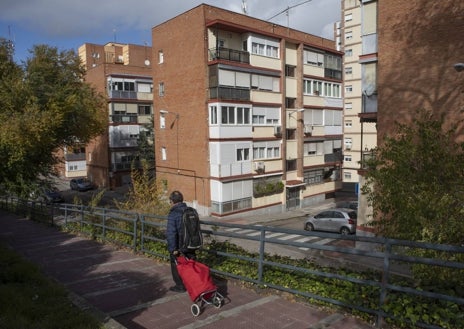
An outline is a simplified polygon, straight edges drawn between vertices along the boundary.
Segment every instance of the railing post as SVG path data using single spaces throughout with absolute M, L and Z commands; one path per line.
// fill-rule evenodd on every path
M 260 229 L 260 243 L 259 254 L 258 273 L 258 282 L 260 282 L 261 284 L 263 277 L 263 264 L 264 260 L 265 242 L 265 234 L 266 232 L 263 226 Z
M 102 222 L 102 230 L 103 228 L 102 234 L 103 240 L 106 240 L 106 208 L 103 209 Z
M 383 306 L 385 302 L 387 293 L 387 287 L 389 279 L 390 265 L 390 257 L 392 248 L 390 240 L 386 239 L 385 241 L 384 258 L 382 275 L 381 284 L 381 288 L 377 316 L 376 327 L 382 328 L 383 322 Z
M 133 225 L 133 249 L 135 253 L 137 250 L 137 238 L 138 234 L 137 230 L 139 219 L 139 215 L 137 212 L 136 217 Z

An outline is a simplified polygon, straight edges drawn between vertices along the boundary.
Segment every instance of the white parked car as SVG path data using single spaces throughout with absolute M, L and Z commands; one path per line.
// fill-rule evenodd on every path
M 356 234 L 357 217 L 357 213 L 355 210 L 347 208 L 334 208 L 322 211 L 317 214 L 313 216 L 309 215 L 308 216 L 304 224 L 304 229 L 308 231 L 317 231 L 336 232 L 345 235 L 352 234 Z

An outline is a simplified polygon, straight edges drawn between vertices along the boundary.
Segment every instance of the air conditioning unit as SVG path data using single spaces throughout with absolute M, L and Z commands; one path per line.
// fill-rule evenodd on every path
M 304 134 L 310 135 L 311 133 L 312 135 L 313 127 L 313 126 L 308 124 L 305 124 L 304 127 Z
M 254 166 L 255 171 L 263 171 L 265 170 L 265 166 L 264 162 L 256 162 L 255 161 Z
M 280 136 L 282 132 L 282 127 L 280 126 L 274 126 L 274 135 L 276 136 Z

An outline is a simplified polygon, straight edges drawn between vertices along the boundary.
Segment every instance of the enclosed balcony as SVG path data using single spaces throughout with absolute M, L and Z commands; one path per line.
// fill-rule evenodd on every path
M 249 101 L 250 99 L 250 90 L 248 89 L 244 89 L 229 87 L 225 87 L 222 86 L 218 87 L 213 87 L 209 89 L 210 93 L 210 99 L 227 100 L 234 100 Z
M 109 117 L 111 123 L 138 123 L 138 115 L 136 114 L 114 114 Z

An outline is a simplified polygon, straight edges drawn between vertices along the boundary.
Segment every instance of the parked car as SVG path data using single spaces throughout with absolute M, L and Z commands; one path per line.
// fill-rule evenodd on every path
M 309 215 L 308 216 L 304 224 L 304 229 L 308 231 L 319 231 L 336 232 L 345 235 L 351 234 L 355 234 L 356 230 L 357 218 L 357 213 L 355 210 L 347 208 L 334 208 L 332 209 L 324 210 L 313 216 Z
M 94 186 L 88 179 L 84 178 L 77 178 L 75 179 L 71 179 L 70 184 L 70 186 L 71 190 L 84 191 L 86 191 L 94 189 Z
M 358 201 L 342 201 L 338 203 L 337 202 L 337 207 L 340 208 L 347 208 L 352 209 L 357 211 L 358 209 Z
M 56 203 L 60 203 L 65 201 L 64 198 L 61 193 L 57 188 L 52 188 L 48 189 L 45 189 L 43 195 L 47 204 Z

